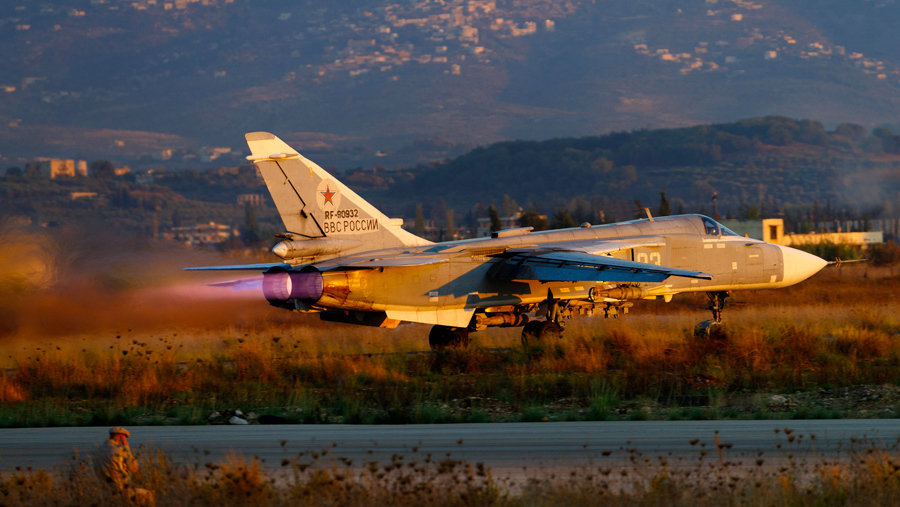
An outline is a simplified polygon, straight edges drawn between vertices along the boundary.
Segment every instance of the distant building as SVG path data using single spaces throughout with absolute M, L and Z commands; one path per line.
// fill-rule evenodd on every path
M 237 205 L 242 206 L 259 207 L 264 206 L 266 202 L 264 196 L 258 193 L 251 194 L 241 194 L 237 196 Z
M 154 178 L 153 171 L 149 170 L 141 173 L 136 173 L 135 178 L 135 183 L 142 185 L 149 185 L 154 182 Z
M 209 170 L 209 172 L 215 174 L 219 176 L 232 175 L 240 175 L 240 166 L 228 166 L 226 167 L 221 167 Z
M 523 214 L 521 211 L 506 217 L 500 217 L 500 230 L 512 229 L 520 227 L 519 220 Z M 477 218 L 476 237 L 491 237 L 491 221 L 489 217 Z M 541 219 L 546 220 L 548 216 L 544 215 L 538 215 Z
M 88 169 L 87 162 L 82 160 L 62 159 L 38 159 L 29 165 L 37 169 L 41 177 L 52 179 L 60 177 L 88 176 Z
M 180 227 L 173 227 L 167 235 L 173 239 L 192 246 L 196 246 L 210 244 L 220 244 L 234 237 L 238 236 L 238 232 L 230 226 L 213 222 L 206 224 L 200 224 L 192 226 Z
M 884 243 L 884 234 L 880 231 L 875 231 L 871 232 L 848 232 L 826 233 L 795 234 L 784 235 L 778 244 L 789 246 L 816 245 L 822 243 L 828 243 L 860 247 L 865 250 L 869 245 L 880 244 Z
M 785 234 L 783 219 L 777 218 L 759 220 L 722 220 L 721 224 L 739 235 L 787 246 L 816 245 L 822 243 L 830 243 L 860 247 L 864 249 L 870 245 L 884 243 L 884 235 L 883 231 L 855 232 L 842 232 L 839 227 L 837 232 L 822 232 L 806 234 Z
M 720 220 L 721 224 L 737 234 L 754 239 L 761 240 L 773 243 L 778 243 L 784 235 L 784 226 L 783 219 L 765 219 L 763 220 Z
M 201 161 L 206 162 L 213 161 L 223 156 L 231 153 L 232 149 L 229 147 L 213 147 L 204 149 L 201 155 Z
M 462 42 L 470 42 L 474 44 L 478 44 L 478 28 L 469 26 L 463 26 L 460 33 L 459 40 Z

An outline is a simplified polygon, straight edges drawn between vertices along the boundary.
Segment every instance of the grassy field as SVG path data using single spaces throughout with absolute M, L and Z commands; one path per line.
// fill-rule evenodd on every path
M 274 417 L 284 423 L 431 423 L 566 420 L 843 417 L 897 417 L 900 404 L 900 266 L 849 265 L 827 269 L 806 282 L 784 290 L 736 293 L 725 311 L 725 331 L 707 339 L 693 336 L 694 324 L 709 317 L 704 294 L 681 296 L 671 303 L 642 301 L 624 318 L 571 320 L 561 341 L 524 349 L 515 328 L 476 333 L 469 351 L 427 352 L 427 326 L 407 325 L 392 331 L 321 323 L 317 318 L 275 310 L 253 295 L 206 287 L 211 278 L 180 273 L 180 267 L 222 261 L 203 254 L 147 244 L 128 253 L 99 249 L 88 239 L 68 237 L 64 253 L 37 235 L 19 243 L 0 243 L 0 398 L 0 427 L 224 423 L 239 408 L 251 422 Z M 410 458 L 355 467 L 326 455 L 286 455 L 278 471 L 237 455 L 223 462 L 179 465 L 158 450 L 138 449 L 142 467 L 136 482 L 154 492 L 158 504 L 227 505 L 349 505 L 394 504 L 541 506 L 550 505 L 887 505 L 900 493 L 898 448 L 859 442 L 840 460 L 787 458 L 775 466 L 766 456 L 736 463 L 723 448 L 700 450 L 692 463 L 668 463 L 665 456 L 643 456 L 637 450 L 627 466 L 584 468 L 567 475 L 539 475 L 519 485 L 497 478 L 477 463 Z M 82 456 L 50 471 L 20 470 L 0 476 L 0 505 L 120 505 L 124 501 L 103 488 Z M 867 409 L 830 402 L 843 389 L 862 390 Z
M 180 273 L 174 264 L 184 265 L 184 258 L 146 250 L 143 258 L 114 259 L 45 288 L 7 292 L 3 299 L 0 363 L 7 371 L 0 379 L 0 427 L 29 426 L 133 424 L 204 424 L 215 411 L 223 417 L 233 410 L 303 423 L 414 423 L 567 420 L 781 417 L 834 417 L 864 415 L 847 408 L 804 403 L 772 408 L 769 396 L 861 385 L 900 385 L 900 280 L 897 267 L 876 267 L 860 264 L 829 268 L 800 285 L 781 290 L 736 293 L 726 309 L 724 332 L 705 339 L 692 336 L 695 323 L 709 318 L 704 294 L 682 296 L 667 304 L 660 301 L 638 302 L 629 315 L 619 319 L 572 319 L 562 340 L 524 349 L 519 341 L 520 329 L 495 329 L 475 334 L 469 351 L 427 352 L 427 326 L 409 325 L 387 330 L 322 323 L 315 317 L 277 310 L 249 294 L 203 286 L 208 279 Z M 878 416 L 898 416 L 892 406 Z

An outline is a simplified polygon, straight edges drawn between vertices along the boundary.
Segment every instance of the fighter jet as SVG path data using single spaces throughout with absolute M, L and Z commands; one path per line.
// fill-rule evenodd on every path
M 257 279 L 223 283 L 236 288 L 260 287 L 270 305 L 292 311 L 318 313 L 323 321 L 392 328 L 403 322 L 432 324 L 428 342 L 433 349 L 468 346 L 470 333 L 492 327 L 522 327 L 523 344 L 560 337 L 566 320 L 575 316 L 619 316 L 639 300 L 662 299 L 668 303 L 676 294 L 703 292 L 709 296 L 712 319 L 699 324 L 701 331 L 721 322 L 726 297 L 733 291 L 783 288 L 801 282 L 827 265 L 826 260 L 796 249 L 739 236 L 707 216 L 687 215 L 639 219 L 626 222 L 537 232 L 528 227 L 496 231 L 489 237 L 433 243 L 402 229 L 402 219 L 388 218 L 340 181 L 270 133 L 258 132 L 245 134 L 252 154 L 246 158 L 258 166 L 284 223 L 285 232 L 275 235 L 283 240 L 271 250 L 282 262 L 187 269 L 246 270 L 263 272 Z

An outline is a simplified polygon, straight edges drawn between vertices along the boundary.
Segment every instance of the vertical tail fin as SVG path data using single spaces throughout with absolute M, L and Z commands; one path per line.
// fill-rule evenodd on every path
M 245 134 L 252 155 L 247 158 L 258 166 L 284 223 L 287 233 L 295 244 L 304 240 L 321 240 L 328 238 L 328 254 L 338 255 L 358 251 L 430 244 L 426 241 L 401 228 L 402 219 L 390 219 L 315 163 L 307 159 L 274 135 L 262 131 Z

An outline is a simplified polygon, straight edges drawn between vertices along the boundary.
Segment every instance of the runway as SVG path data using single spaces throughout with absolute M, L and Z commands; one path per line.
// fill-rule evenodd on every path
M 396 455 L 419 460 L 429 456 L 437 460 L 448 458 L 474 463 L 483 462 L 497 477 L 572 467 L 625 465 L 636 450 L 646 457 L 666 456 L 671 463 L 679 458 L 696 459 L 702 451 L 717 457 L 716 431 L 728 459 L 756 458 L 761 451 L 770 464 L 791 455 L 796 458 L 845 458 L 852 448 L 861 449 L 875 444 L 895 451 L 900 435 L 898 420 L 868 420 L 730 421 L 519 423 L 488 424 L 359 426 L 351 425 L 130 426 L 132 448 L 146 446 L 163 450 L 178 463 L 188 465 L 223 461 L 230 453 L 259 458 L 267 469 L 278 469 L 284 459 L 296 458 L 301 462 L 311 462 L 309 451 L 329 450 L 327 460 L 350 458 L 358 468 L 371 461 L 388 462 Z M 74 428 L 0 429 L 0 470 L 11 471 L 17 467 L 47 470 L 62 466 L 76 454 L 87 455 L 107 436 L 107 427 Z

